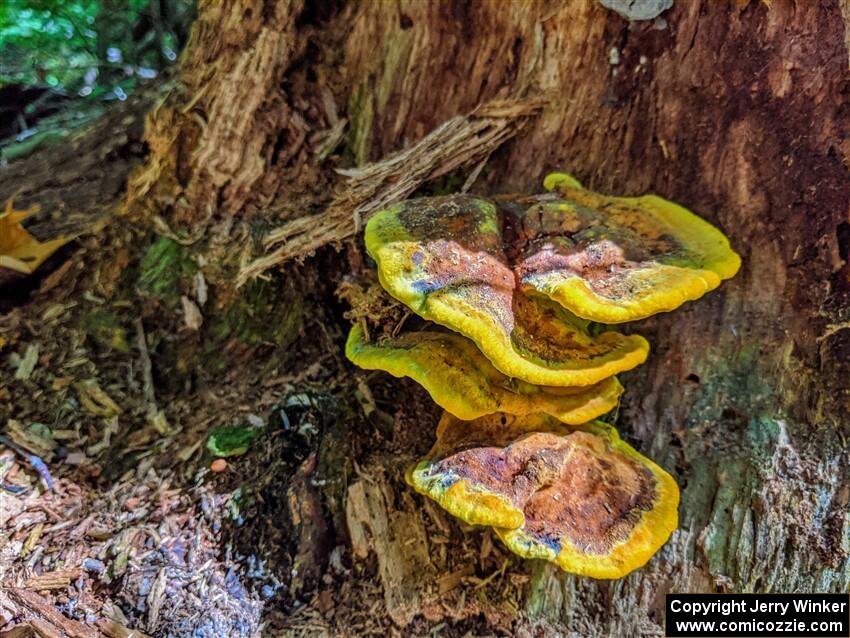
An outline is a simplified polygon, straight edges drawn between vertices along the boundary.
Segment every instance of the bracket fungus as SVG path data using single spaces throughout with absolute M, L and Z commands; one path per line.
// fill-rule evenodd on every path
M 631 198 L 602 195 L 586 189 L 568 174 L 555 173 L 543 182 L 549 193 L 530 196 L 498 196 L 491 200 L 465 195 L 407 200 L 375 214 L 365 227 L 365 247 L 376 263 L 379 282 L 386 292 L 426 321 L 403 331 L 404 317 L 377 339 L 370 339 L 363 323 L 370 315 L 354 307 L 351 315 L 361 322 L 350 333 L 345 354 L 357 365 L 415 379 L 445 411 L 437 431 L 437 441 L 428 456 L 408 471 L 407 482 L 468 524 L 491 526 L 509 549 L 521 557 L 548 559 L 567 571 L 598 578 L 618 578 L 645 564 L 677 527 L 678 488 L 672 476 L 621 440 L 615 428 L 594 419 L 614 408 L 623 389 L 613 375 L 641 364 L 649 354 L 645 338 L 591 325 L 619 323 L 669 311 L 712 290 L 737 272 L 741 261 L 720 231 L 686 209 L 653 195 Z
M 496 412 L 518 415 L 545 413 L 567 424 L 582 424 L 615 408 L 623 389 L 615 377 L 609 377 L 592 386 L 571 388 L 538 386 L 505 375 L 498 371 L 470 340 L 456 334 L 432 331 L 414 331 L 369 342 L 360 326 L 355 325 L 350 332 L 346 346 L 346 355 L 355 364 L 365 369 L 380 369 L 399 377 L 407 376 L 415 380 L 426 389 L 437 404 L 458 417 L 469 420 Z
M 681 206 L 657 196 L 625 197 L 607 196 L 582 188 L 579 182 L 567 174 L 555 173 L 546 177 L 544 187 L 557 193 L 560 198 L 541 202 L 525 210 L 520 223 L 528 242 L 526 252 L 516 268 L 523 287 L 545 295 L 584 319 L 610 324 L 642 319 L 657 313 L 673 310 L 687 301 L 697 299 L 737 273 L 741 263 L 739 255 L 732 250 L 727 239 L 718 229 Z
M 619 578 L 646 563 L 677 527 L 678 489 L 673 477 L 621 440 L 615 429 L 597 421 L 577 428 L 567 428 L 547 416 L 511 417 L 495 414 L 473 421 L 462 421 L 446 413 L 438 426 L 437 441 L 429 456 L 408 472 L 407 481 L 421 493 L 435 500 L 446 510 L 470 524 L 490 525 L 510 549 L 522 557 L 549 559 L 567 571 L 598 578 Z
M 584 328 L 585 323 L 560 306 L 542 298 L 529 298 L 517 285 L 517 280 L 504 251 L 498 211 L 492 202 L 478 198 L 463 195 L 405 201 L 374 215 L 367 225 L 365 233 L 366 249 L 377 263 L 379 281 L 390 294 L 424 318 L 442 325 L 471 339 L 501 373 L 537 384 L 555 386 L 590 385 L 643 363 L 648 353 L 648 343 L 641 336 L 607 332 L 592 337 Z

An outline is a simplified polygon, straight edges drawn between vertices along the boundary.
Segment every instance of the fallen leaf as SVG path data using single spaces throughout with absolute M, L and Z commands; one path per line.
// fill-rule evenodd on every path
M 25 210 L 14 210 L 12 197 L 7 202 L 5 210 L 0 215 L 0 269 L 7 269 L 26 275 L 32 274 L 50 255 L 73 238 L 61 237 L 45 242 L 40 242 L 25 229 L 21 222 L 38 211 L 37 205 Z
M 159 616 L 165 593 L 167 582 L 167 577 L 165 568 L 161 568 L 147 597 L 148 609 L 148 615 L 147 628 L 151 631 L 155 631 L 159 620 Z
M 207 442 L 207 447 L 215 456 L 220 457 L 238 456 L 247 453 L 251 443 L 259 433 L 258 429 L 230 426 L 214 428 Z

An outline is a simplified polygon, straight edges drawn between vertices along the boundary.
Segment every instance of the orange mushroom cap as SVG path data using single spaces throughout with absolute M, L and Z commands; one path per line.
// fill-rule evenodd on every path
M 437 404 L 459 418 L 469 420 L 495 412 L 523 415 L 541 412 L 548 414 L 562 422 L 572 424 L 584 423 L 609 411 L 616 406 L 623 389 L 615 377 L 609 377 L 592 386 L 561 388 L 537 386 L 507 376 L 498 371 L 470 340 L 456 334 L 432 331 L 416 331 L 404 333 L 396 337 L 383 337 L 368 343 L 362 328 L 356 324 L 350 332 L 346 346 L 346 356 L 361 368 L 383 370 L 397 377 L 409 376 L 423 386 Z
M 438 428 L 436 444 L 426 459 L 408 472 L 408 481 L 416 490 L 432 498 L 452 514 L 471 524 L 491 525 L 510 550 L 523 557 L 547 559 L 569 572 L 600 578 L 618 578 L 645 564 L 677 528 L 679 492 L 673 477 L 621 440 L 615 429 L 598 421 L 570 430 L 543 414 L 520 417 L 492 415 L 466 423 L 446 413 Z
M 492 202 L 466 195 L 405 201 L 374 215 L 367 224 L 365 236 L 367 250 L 377 263 L 380 283 L 389 293 L 421 316 L 470 338 L 499 371 L 506 375 L 539 385 L 556 386 L 591 385 L 642 363 L 648 354 L 648 343 L 641 336 L 607 332 L 592 337 L 585 329 L 585 323 L 557 304 L 541 296 L 530 298 L 521 290 L 503 249 L 500 216 Z
M 637 320 L 661 312 L 673 310 L 687 301 L 697 299 L 736 274 L 742 262 L 721 231 L 683 207 L 657 196 L 619 197 L 604 195 L 583 188 L 575 178 L 563 173 L 553 173 L 544 180 L 544 187 L 558 193 L 559 199 L 544 198 L 526 200 L 528 207 L 518 217 L 518 233 L 526 242 L 524 253 L 517 261 L 516 270 L 523 289 L 545 295 L 580 317 L 608 324 Z

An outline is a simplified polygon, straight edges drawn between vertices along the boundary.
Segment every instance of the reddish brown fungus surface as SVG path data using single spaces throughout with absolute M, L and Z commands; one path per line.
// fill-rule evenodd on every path
M 582 432 L 576 432 L 560 442 L 553 440 L 560 437 L 544 433 L 530 435 L 521 443 L 528 460 L 522 471 L 522 477 L 528 477 L 531 468 L 536 489 L 524 506 L 526 521 L 525 527 L 529 535 L 555 542 L 565 538 L 589 554 L 607 554 L 614 545 L 627 539 L 643 513 L 652 510 L 656 497 L 655 482 L 650 471 L 634 461 L 613 456 L 599 437 Z M 556 463 L 557 474 L 537 473 L 540 466 L 547 467 Z
M 529 432 L 527 423 L 494 414 L 470 423 L 445 418 L 438 432 L 438 441 L 430 455 L 433 460 L 428 473 L 467 481 L 477 489 L 501 495 L 525 514 L 525 532 L 530 536 L 559 546 L 564 539 L 589 554 L 607 554 L 613 546 L 627 540 L 643 514 L 652 510 L 657 501 L 656 480 L 648 467 L 612 447 L 608 439 L 595 433 L 549 426 L 542 420 L 537 426 L 551 431 Z
M 586 324 L 562 305 L 539 294 L 527 296 L 506 253 L 516 245 L 510 232 L 506 242 L 502 234 L 506 219 L 492 202 L 468 195 L 407 201 L 373 216 L 366 228 L 367 249 L 377 263 L 380 281 L 387 291 L 423 317 L 447 327 L 471 339 L 502 373 L 536 384 L 556 386 L 589 385 L 642 363 L 648 351 L 648 344 L 640 337 L 607 332 L 591 337 L 584 328 Z

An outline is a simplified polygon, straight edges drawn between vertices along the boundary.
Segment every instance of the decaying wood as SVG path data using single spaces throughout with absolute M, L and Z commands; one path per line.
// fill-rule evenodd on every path
M 722 228 L 745 261 L 740 275 L 698 303 L 626 328 L 646 334 L 655 349 L 647 364 L 629 374 L 618 424 L 624 436 L 674 474 L 683 488 L 680 529 L 650 565 L 618 582 L 596 582 L 561 574 L 552 566 L 529 566 L 531 578 L 521 601 L 489 601 L 517 617 L 516 631 L 543 623 L 546 631 L 600 636 L 657 633 L 667 591 L 845 591 L 850 584 L 848 422 L 850 363 L 850 330 L 834 329 L 850 320 L 847 219 L 850 196 L 847 96 L 846 4 L 836 0 L 721 3 L 677 2 L 657 20 L 629 22 L 595 2 L 368 2 L 337 5 L 320 14 L 285 1 L 229 0 L 217 7 L 201 2 L 202 21 L 186 59 L 185 96 L 154 117 L 154 160 L 160 168 L 150 194 L 179 194 L 171 213 L 175 219 L 205 218 L 204 206 L 215 204 L 219 215 L 269 207 L 289 222 L 266 238 L 273 251 L 244 268 L 240 280 L 354 233 L 372 210 L 408 193 L 424 179 L 485 157 L 514 130 L 506 117 L 503 132 L 475 130 L 475 120 L 459 117 L 490 101 L 513 95 L 553 96 L 521 132 L 491 156 L 475 187 L 483 193 L 538 191 L 547 170 L 568 169 L 593 189 L 621 194 L 654 192 L 686 205 Z M 374 551 L 385 594 L 384 609 L 399 625 L 435 610 L 402 583 L 439 587 L 447 573 L 423 571 L 417 552 L 429 545 L 434 525 L 400 486 L 403 468 L 387 458 L 384 441 L 364 440 L 361 464 L 380 463 L 389 478 L 380 489 L 362 478 L 348 486 L 347 506 L 355 560 Z M 328 200 L 325 186 L 334 163 L 318 166 L 310 160 L 342 119 L 349 121 L 345 150 L 361 168 Z M 246 113 L 231 136 L 228 108 L 236 69 L 248 74 L 246 85 L 268 93 L 235 101 Z M 391 540 L 394 521 L 403 521 L 419 541 L 401 553 Z M 415 429 L 425 440 L 430 426 L 411 419 L 396 426 L 395 435 Z M 265 33 L 257 18 L 260 4 L 273 18 L 275 33 Z M 234 25 L 240 7 L 248 12 L 246 27 Z M 479 152 L 471 148 L 489 136 L 494 146 Z M 201 153 L 192 157 L 190 142 L 200 140 Z M 245 56 L 257 55 L 258 65 L 244 65 Z M 293 33 L 291 19 L 300 11 L 300 25 Z
M 97 629 L 66 617 L 54 608 L 53 604 L 43 598 L 36 593 L 22 589 L 8 588 L 3 593 L 11 603 L 4 602 L 0 597 L 0 604 L 9 609 L 32 618 L 31 623 L 38 633 L 44 636 L 52 636 L 72 638 L 101 638 L 101 634 Z
M 79 576 L 81 570 L 75 569 L 57 570 L 29 578 L 24 584 L 25 588 L 36 592 L 40 591 L 65 589 L 70 585 L 71 581 Z
M 396 623 L 403 626 L 409 624 L 421 610 L 423 584 L 433 578 L 433 567 L 429 559 L 429 545 L 422 519 L 410 511 L 401 510 L 393 511 L 393 491 L 383 475 L 361 477 L 350 485 L 347 493 L 346 510 L 347 525 L 351 540 L 352 553 L 357 559 L 365 560 L 373 551 L 377 556 L 387 612 Z
M 199 16 L 181 63 L 182 90 L 148 114 L 146 137 L 152 152 L 148 166 L 134 176 L 129 188 L 129 206 L 151 207 L 144 197 L 173 206 L 173 214 L 178 220 L 197 221 L 222 211 L 230 215 L 239 212 L 248 204 L 267 203 L 274 195 L 281 180 L 280 173 L 290 167 L 309 164 L 311 151 L 304 142 L 309 129 L 304 98 L 291 96 L 283 87 L 284 74 L 308 43 L 304 33 L 295 29 L 303 9 L 303 1 L 276 3 L 259 0 L 208 0 L 199 2 Z
M 116 106 L 101 118 L 90 124 L 67 133 L 61 141 L 52 143 L 33 155 L 11 161 L 0 173 L 0 202 L 5 202 L 14 195 L 17 208 L 39 205 L 39 213 L 26 225 L 41 240 L 85 233 L 104 223 L 123 202 L 128 176 L 133 168 L 141 163 L 144 155 L 142 138 L 144 117 L 159 92 L 159 88 L 149 88 L 126 102 Z
M 594 606 L 595 594 L 612 600 L 601 634 L 611 631 L 629 635 L 653 619 L 630 610 L 657 610 L 662 591 L 702 591 L 713 587 L 771 591 L 844 589 L 848 586 L 847 505 L 847 385 L 848 330 L 823 335 L 848 313 L 846 268 L 837 230 L 847 222 L 850 187 L 846 138 L 849 124 L 840 104 L 848 81 L 840 3 L 748 3 L 737 8 L 713 3 L 678 3 L 664 16 L 666 24 L 629 23 L 591 3 L 563 3 L 557 6 L 482 3 L 455 9 L 471 35 L 468 39 L 430 3 L 400 3 L 395 17 L 364 6 L 352 18 L 354 34 L 382 43 L 379 54 L 352 51 L 351 82 L 366 87 L 373 106 L 367 136 L 372 153 L 385 152 L 419 129 L 423 119 L 443 116 L 509 81 L 561 95 L 497 158 L 485 183 L 492 190 L 539 190 L 539 180 L 548 168 L 570 169 L 592 187 L 624 194 L 654 191 L 687 205 L 721 226 L 744 256 L 743 272 L 720 292 L 681 310 L 634 326 L 655 344 L 650 363 L 630 375 L 619 427 L 678 476 L 684 488 L 681 529 L 659 558 L 637 574 L 611 585 L 561 576 L 551 567 L 538 572 L 526 609 L 574 623 Z M 433 77 L 454 78 L 449 95 L 426 90 Z M 416 108 L 380 98 L 386 95 L 413 94 Z M 562 605 L 542 601 L 542 593 L 562 589 Z M 464 54 L 441 55 L 462 40 Z M 510 55 L 504 49 L 504 32 L 514 35 Z
M 327 244 L 338 243 L 355 235 L 374 212 L 408 196 L 424 183 L 466 166 L 481 165 L 502 144 L 516 135 L 534 115 L 540 112 L 546 102 L 539 98 L 522 100 L 493 100 L 468 115 L 454 117 L 440 126 L 409 148 L 358 169 L 339 171 L 348 178 L 337 188 L 332 203 L 321 213 L 292 220 L 280 228 L 270 231 L 263 244 L 268 248 L 283 244 L 267 255 L 253 261 L 241 270 L 238 281 L 240 285 L 268 269 L 294 258 L 302 258 Z

